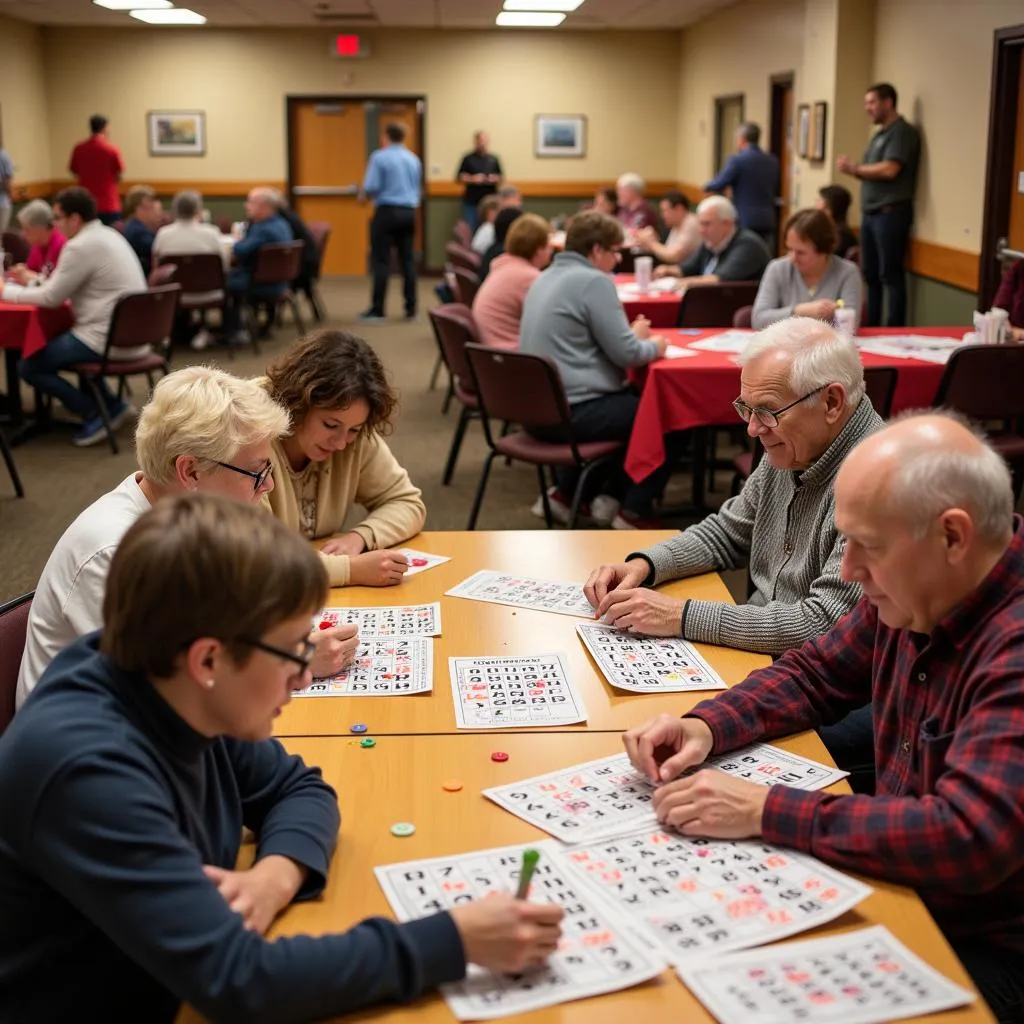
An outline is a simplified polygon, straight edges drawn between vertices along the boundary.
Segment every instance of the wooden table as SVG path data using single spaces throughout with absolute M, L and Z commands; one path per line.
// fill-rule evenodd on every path
M 441 600 L 442 636 L 434 640 L 434 690 L 428 694 L 405 697 L 326 697 L 293 699 L 276 722 L 277 736 L 347 736 L 352 723 L 366 723 L 372 736 L 467 732 L 456 728 L 448 669 L 449 656 L 565 653 L 571 678 L 588 711 L 586 724 L 556 727 L 566 732 L 621 731 L 659 713 L 680 714 L 715 691 L 639 695 L 615 690 L 603 679 L 575 632 L 580 618 L 443 596 L 444 592 L 479 570 L 492 569 L 551 579 L 583 581 L 598 564 L 622 560 L 629 553 L 674 536 L 676 531 L 538 531 L 423 533 L 408 544 L 413 548 L 451 556 L 451 561 L 411 577 L 396 588 L 349 587 L 331 591 L 330 605 L 347 606 L 415 604 Z M 728 684 L 734 684 L 770 661 L 766 656 L 705 645 L 695 645 Z M 710 574 L 666 585 L 663 591 L 674 596 L 733 602 L 719 576 Z
M 511 758 L 501 765 L 488 758 L 494 744 L 484 735 L 385 738 L 370 751 L 347 739 L 289 739 L 287 747 L 323 769 L 324 778 L 338 790 L 342 814 L 342 837 L 325 894 L 319 902 L 292 906 L 276 925 L 271 935 L 314 934 L 345 930 L 369 915 L 390 915 L 389 907 L 373 875 L 373 867 L 390 863 L 537 840 L 545 835 L 479 795 L 482 789 L 621 751 L 619 740 L 609 735 L 503 735 L 501 745 Z M 796 936 L 797 940 L 880 923 L 950 980 L 973 991 L 971 982 L 917 896 L 904 888 L 871 880 L 875 892 L 850 913 L 830 925 Z M 654 981 L 613 994 L 560 1005 L 531 1013 L 528 1020 L 537 1024 L 618 1024 L 628 1017 L 693 1024 L 714 1020 L 668 969 Z M 454 1018 L 439 996 L 431 994 L 408 1007 L 388 1007 L 352 1015 L 345 1020 L 384 1020 L 398 1024 L 451 1024 Z M 930 1024 L 979 1024 L 993 1020 L 980 1000 L 968 1007 L 919 1019 Z M 817 736 L 807 733 L 779 744 L 797 753 L 821 759 L 826 756 Z M 416 824 L 416 835 L 401 839 L 390 835 L 390 826 L 400 820 Z M 459 777 L 465 788 L 456 794 L 442 791 L 441 783 Z M 179 1017 L 179 1024 L 195 1024 L 202 1018 L 187 1008 Z M 834 791 L 847 792 L 843 782 Z

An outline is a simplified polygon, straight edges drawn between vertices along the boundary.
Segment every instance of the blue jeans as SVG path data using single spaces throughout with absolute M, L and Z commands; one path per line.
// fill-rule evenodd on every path
M 77 388 L 57 371 L 77 363 L 86 362 L 99 362 L 100 356 L 70 331 L 49 341 L 45 348 L 18 363 L 18 371 L 21 378 L 33 388 L 57 398 L 69 411 L 86 421 L 100 415 L 90 391 L 84 389 L 81 382 Z M 114 410 L 117 405 L 117 400 L 104 381 L 100 380 L 99 386 L 108 410 Z
M 478 220 L 477 205 L 474 203 L 463 201 L 462 206 L 462 217 L 474 232 L 479 225 Z
M 860 262 L 868 293 L 865 326 L 875 327 L 882 326 L 883 304 L 883 288 L 889 306 L 885 325 L 891 327 L 904 327 L 907 321 L 907 287 L 904 263 L 913 217 L 913 206 L 906 202 L 881 211 L 865 212 L 862 216 L 860 243 Z
M 107 226 L 111 226 L 121 220 L 123 216 L 121 212 L 102 212 L 97 214 L 97 219 L 103 224 Z

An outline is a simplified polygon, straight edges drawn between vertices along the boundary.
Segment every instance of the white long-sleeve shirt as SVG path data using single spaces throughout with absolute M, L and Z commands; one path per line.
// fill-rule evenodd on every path
M 118 231 L 95 220 L 86 223 L 65 245 L 54 273 L 40 286 L 5 285 L 2 292 L 3 301 L 53 308 L 69 300 L 76 318 L 72 333 L 97 354 L 103 353 L 114 306 L 121 297 L 130 293 L 147 291 L 147 283 L 135 252 Z M 149 351 L 148 345 L 135 348 L 116 350 L 116 358 L 135 359 Z

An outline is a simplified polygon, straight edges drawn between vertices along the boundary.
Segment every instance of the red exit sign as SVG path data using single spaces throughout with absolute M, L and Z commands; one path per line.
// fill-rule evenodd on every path
M 338 34 L 334 39 L 332 54 L 337 57 L 346 58 L 359 58 L 368 56 L 369 52 L 368 42 L 355 34 Z

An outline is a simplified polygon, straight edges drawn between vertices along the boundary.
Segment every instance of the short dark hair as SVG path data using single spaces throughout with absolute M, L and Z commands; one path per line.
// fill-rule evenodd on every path
M 53 206 L 59 205 L 64 215 L 69 216 L 76 214 L 80 216 L 83 222 L 88 222 L 96 219 L 98 215 L 96 201 L 88 190 L 80 186 L 70 186 L 60 191 L 54 198 Z
M 611 250 L 613 246 L 621 246 L 625 237 L 621 223 L 613 217 L 598 211 L 589 210 L 579 213 L 572 217 L 568 224 L 564 249 L 568 252 L 575 252 L 589 258 L 595 245 Z
M 848 213 L 853 198 L 849 190 L 840 185 L 830 184 L 819 189 L 819 195 L 822 199 L 836 224 L 846 224 Z
M 889 82 L 882 82 L 873 85 L 868 88 L 867 93 L 875 93 L 880 100 L 891 100 L 894 109 L 897 107 L 898 97 L 896 89 Z
M 383 434 L 389 433 L 397 398 L 378 355 L 365 340 L 343 331 L 321 330 L 302 338 L 266 369 L 270 395 L 290 413 L 293 430 L 299 426 L 312 409 L 342 409 L 361 399 L 368 403 L 369 414 L 363 430 Z
M 662 201 L 666 202 L 673 207 L 683 206 L 688 210 L 692 210 L 692 205 L 686 196 L 678 190 L 671 190 L 663 194 Z
M 614 212 L 618 213 L 618 200 L 617 189 L 610 187 L 599 188 L 598 191 L 611 206 Z
M 109 122 L 105 116 L 96 114 L 91 116 L 89 120 L 90 129 L 93 134 L 97 134 L 103 131 Z
M 385 128 L 385 134 L 389 141 L 393 143 L 399 143 L 403 142 L 406 136 L 406 129 L 402 124 L 395 122 L 391 122 Z
M 512 225 L 524 212 L 521 207 L 506 207 L 498 212 L 494 222 L 495 242 L 503 246 L 505 242 L 508 232 Z
M 745 141 L 753 145 L 758 145 L 761 135 L 761 130 L 759 125 L 753 122 L 744 122 L 739 128 L 738 133 Z
M 833 254 L 836 246 L 837 236 L 836 229 L 831 217 L 823 211 L 815 209 L 805 209 L 793 214 L 787 222 L 784 229 L 783 238 L 792 230 L 801 238 L 811 243 L 819 253 Z

